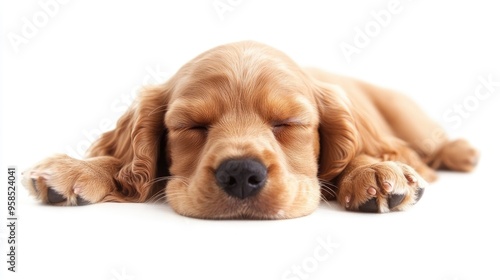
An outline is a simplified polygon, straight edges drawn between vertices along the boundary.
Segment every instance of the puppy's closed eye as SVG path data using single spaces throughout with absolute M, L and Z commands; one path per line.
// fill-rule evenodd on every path
M 204 125 L 198 124 L 196 125 L 191 125 L 190 127 L 186 128 L 191 131 L 194 131 L 205 134 L 208 133 L 210 126 L 208 125 Z
M 272 125 L 272 130 L 275 136 L 279 139 L 281 138 L 286 139 L 286 138 L 291 136 L 294 132 L 296 132 L 300 130 L 305 130 L 308 128 L 309 124 L 308 124 L 301 122 L 294 118 L 290 118 L 292 119 L 288 119 L 279 121 L 274 121 Z

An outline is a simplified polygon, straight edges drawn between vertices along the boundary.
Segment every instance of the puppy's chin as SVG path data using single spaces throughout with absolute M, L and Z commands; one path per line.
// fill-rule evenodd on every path
M 207 219 L 224 219 L 265 220 L 288 219 L 302 217 L 310 214 L 318 207 L 320 199 L 320 189 L 319 184 L 316 178 L 311 179 L 293 180 L 289 179 L 287 184 L 282 184 L 276 185 L 270 184 L 258 194 L 250 198 L 242 199 L 231 197 L 226 194 L 216 185 L 192 185 L 180 179 L 174 179 L 169 182 L 166 190 L 167 202 L 178 214 L 194 218 Z

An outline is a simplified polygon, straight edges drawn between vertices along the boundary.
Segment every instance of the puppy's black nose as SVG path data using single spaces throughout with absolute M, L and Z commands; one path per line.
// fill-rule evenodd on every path
M 216 182 L 225 192 L 231 196 L 237 197 L 243 199 L 254 195 L 265 185 L 267 177 L 267 170 L 265 166 L 258 161 L 251 159 L 231 159 L 225 161 L 220 164 L 215 173 Z

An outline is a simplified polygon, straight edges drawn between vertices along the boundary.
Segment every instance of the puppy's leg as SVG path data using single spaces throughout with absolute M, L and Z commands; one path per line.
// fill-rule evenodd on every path
M 466 141 L 461 139 L 454 141 L 449 140 L 443 128 L 427 116 L 416 103 L 406 96 L 393 91 L 362 83 L 362 87 L 368 93 L 396 136 L 407 142 L 420 156 L 428 165 L 435 169 L 439 168 L 460 171 L 471 171 L 478 162 L 479 152 Z
M 43 203 L 55 205 L 81 205 L 103 201 L 106 196 L 114 192 L 117 187 L 114 176 L 120 170 L 121 164 L 119 160 L 115 158 L 107 156 L 96 157 L 83 160 L 74 159 L 66 155 L 57 155 L 46 159 L 23 173 L 22 183 L 29 191 L 34 196 Z
M 340 204 L 348 210 L 367 212 L 379 212 L 381 213 L 406 209 L 417 202 L 422 196 L 427 183 L 413 168 L 406 164 L 396 161 L 382 161 L 379 159 L 365 155 L 360 155 L 350 162 L 346 169 L 337 177 L 336 182 L 338 189 L 337 198 Z
M 477 164 L 479 159 L 479 152 L 473 147 L 464 139 L 459 139 L 457 140 L 448 142 L 439 149 L 429 160 L 429 165 L 436 169 L 447 169 L 451 170 L 467 172 L 472 171 Z

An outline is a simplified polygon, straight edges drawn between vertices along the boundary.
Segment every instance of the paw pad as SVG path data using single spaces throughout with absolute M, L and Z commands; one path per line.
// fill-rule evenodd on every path
M 52 187 L 48 186 L 45 188 L 47 189 L 47 193 L 46 197 L 49 204 L 59 204 L 63 203 L 67 201 L 67 198 L 63 195 L 54 190 Z M 76 198 L 76 205 L 81 206 L 91 204 L 91 202 L 84 199 L 79 195 L 77 195 Z M 32 177 L 31 181 L 33 188 L 34 189 L 36 193 L 40 193 L 40 189 L 37 182 L 37 179 L 33 178 Z M 77 194 L 80 192 L 76 192 L 76 188 L 75 190 L 75 194 Z
M 377 200 L 375 197 L 368 200 L 368 201 L 358 207 L 358 210 L 362 212 L 372 213 L 376 213 L 379 212 L 379 207 L 377 201 Z
M 387 200 L 389 209 L 392 209 L 398 206 L 402 203 L 406 196 L 407 195 L 401 194 L 393 194 L 389 196 Z
M 66 199 L 63 195 L 56 192 L 56 191 L 49 187 L 47 190 L 47 198 L 48 202 L 53 204 L 60 203 L 66 201 Z
M 358 210 L 362 212 L 372 213 L 376 213 L 380 212 L 380 208 L 376 197 L 373 197 L 358 207 Z M 402 194 L 392 194 L 387 197 L 387 202 L 389 209 L 392 209 L 398 206 L 403 202 L 406 197 L 406 195 Z M 423 189 L 421 189 L 422 191 L 419 192 L 419 196 L 417 200 L 421 198 L 422 194 L 423 194 Z

